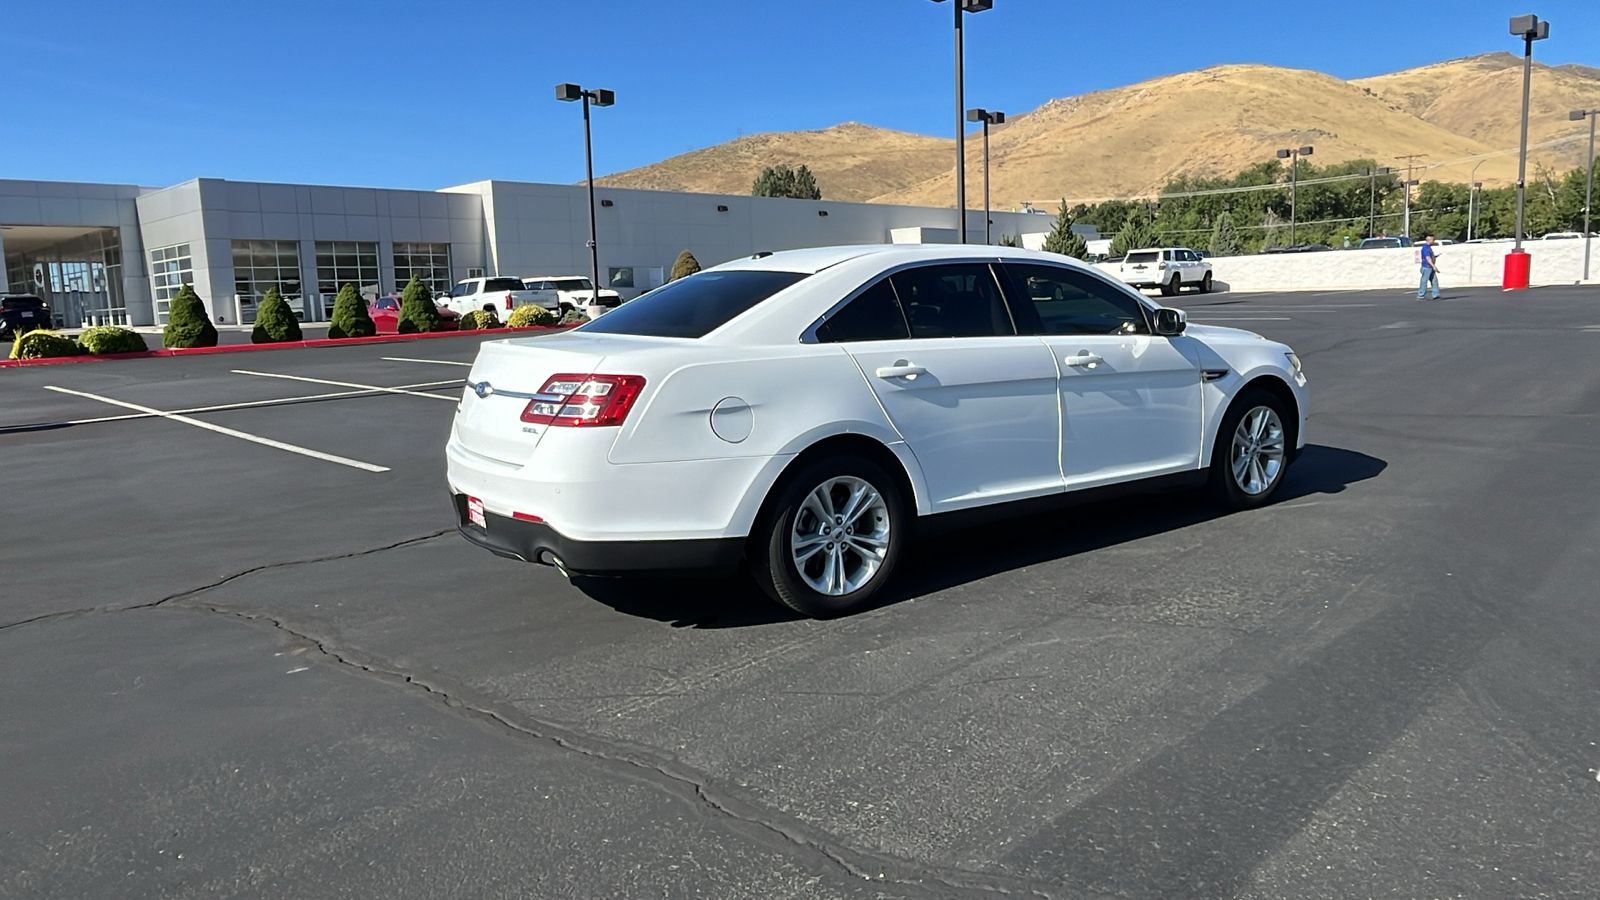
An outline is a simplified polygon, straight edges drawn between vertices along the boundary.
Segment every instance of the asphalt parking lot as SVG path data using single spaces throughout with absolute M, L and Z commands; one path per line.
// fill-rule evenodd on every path
M 1196 322 L 1243 327 L 1294 345 L 1314 391 L 1308 449 L 1272 506 L 1226 516 L 1186 493 L 1124 500 L 939 536 L 913 553 L 892 603 L 843 620 L 799 620 L 735 581 L 566 582 L 552 569 L 497 559 L 455 536 L 441 456 L 457 392 L 481 337 L 0 370 L 0 897 L 378 896 L 597 897 L 1590 897 L 1600 879 L 1600 355 L 1600 288 L 1450 291 L 1443 302 L 1417 302 L 1406 291 L 1193 296 L 1173 300 Z

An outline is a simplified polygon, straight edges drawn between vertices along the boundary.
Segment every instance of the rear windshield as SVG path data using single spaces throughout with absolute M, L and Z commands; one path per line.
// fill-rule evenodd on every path
M 1159 251 L 1150 251 L 1148 252 L 1138 252 L 1128 254 L 1125 261 L 1128 263 L 1146 263 L 1158 261 L 1159 255 Z
M 43 302 L 40 298 L 31 296 L 23 296 L 21 297 L 11 297 L 0 299 L 0 307 L 6 310 L 25 309 L 37 309 L 43 307 Z
M 591 289 L 591 285 L 588 279 L 565 279 L 553 281 L 554 289 L 561 291 L 587 291 Z
M 485 281 L 483 289 L 484 293 L 504 291 L 522 291 L 527 289 L 520 279 L 512 278 L 490 278 Z
M 581 327 L 580 331 L 663 337 L 699 338 L 726 323 L 774 294 L 806 277 L 800 273 L 743 270 L 700 272 L 646 293 Z

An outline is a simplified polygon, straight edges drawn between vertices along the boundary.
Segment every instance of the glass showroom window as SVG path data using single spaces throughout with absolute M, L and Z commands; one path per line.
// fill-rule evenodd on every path
M 394 244 L 394 260 L 397 291 L 402 290 L 414 275 L 436 294 L 449 290 L 453 284 L 450 272 L 450 245 L 446 243 L 398 243 Z
M 337 293 L 346 284 L 353 284 L 365 299 L 372 300 L 380 295 L 378 259 L 378 246 L 376 242 L 317 242 L 315 246 L 318 286 L 324 304 L 330 308 Z
M 190 245 L 186 243 L 149 251 L 152 288 L 157 324 L 167 324 L 170 300 L 179 293 L 184 285 L 193 283 L 193 277 Z
M 303 312 L 303 296 L 297 241 L 236 241 L 232 242 L 235 290 L 239 306 L 239 317 L 242 324 L 253 323 L 258 303 L 268 290 L 275 288 L 291 307 Z

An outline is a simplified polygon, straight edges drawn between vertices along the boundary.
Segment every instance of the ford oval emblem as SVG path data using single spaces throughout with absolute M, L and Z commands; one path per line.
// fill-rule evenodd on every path
M 480 399 L 485 398 L 494 393 L 494 389 L 490 382 L 486 380 L 485 381 L 474 383 L 469 382 L 469 386 Z

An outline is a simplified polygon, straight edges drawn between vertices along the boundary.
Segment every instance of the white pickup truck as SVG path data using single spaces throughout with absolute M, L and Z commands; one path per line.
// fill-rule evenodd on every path
M 521 279 L 510 277 L 478 277 L 464 280 L 453 287 L 448 296 L 440 299 L 438 304 L 460 315 L 484 309 L 493 309 L 502 321 L 509 316 L 509 312 L 519 306 L 537 304 L 554 312 L 558 307 L 557 298 L 553 293 L 542 293 L 528 289 Z
M 1175 294 L 1184 287 L 1195 287 L 1202 293 L 1210 293 L 1213 283 L 1212 264 L 1194 251 L 1186 248 L 1149 248 L 1129 252 L 1119 266 L 1119 275 L 1123 281 L 1137 288 L 1158 288 L 1164 297 Z
M 564 313 L 571 310 L 582 310 L 592 319 L 622 304 L 622 299 L 616 291 L 603 289 L 596 292 L 590 279 L 582 276 L 535 276 L 523 278 L 523 283 L 531 290 L 543 292 L 554 292 L 558 300 L 558 309 Z

